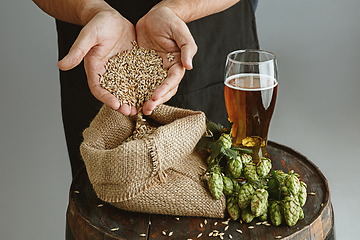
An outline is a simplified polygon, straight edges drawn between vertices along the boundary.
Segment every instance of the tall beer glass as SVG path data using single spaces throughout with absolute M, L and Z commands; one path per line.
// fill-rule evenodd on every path
M 274 110 L 278 87 L 277 61 L 275 55 L 269 52 L 260 50 L 238 50 L 228 54 L 225 69 L 225 101 L 229 120 L 233 123 L 231 132 L 233 145 L 244 148 L 252 149 L 253 162 L 257 162 L 259 158 L 267 156 L 267 140 L 270 121 Z

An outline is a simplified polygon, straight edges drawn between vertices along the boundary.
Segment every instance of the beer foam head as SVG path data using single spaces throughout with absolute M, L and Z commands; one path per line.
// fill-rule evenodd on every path
M 278 83 L 276 79 L 270 76 L 261 74 L 237 74 L 227 78 L 225 81 L 225 85 L 231 88 L 239 90 L 248 91 L 260 91 L 274 88 Z

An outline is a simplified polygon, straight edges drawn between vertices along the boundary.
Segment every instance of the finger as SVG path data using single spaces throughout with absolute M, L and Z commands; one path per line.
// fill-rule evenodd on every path
M 73 68 L 77 66 L 83 59 L 92 47 L 96 45 L 96 40 L 94 36 L 89 32 L 88 32 L 86 28 L 83 28 L 83 29 L 79 34 L 77 38 L 69 51 L 69 52 L 62 60 L 58 62 L 58 66 L 60 69 L 65 71 Z
M 169 92 L 171 91 L 178 86 L 185 73 L 185 71 L 184 67 L 180 64 L 175 64 L 169 69 L 167 78 L 164 80 L 160 86 L 156 88 L 152 96 L 152 100 L 156 101 L 161 98 Z
M 123 114 L 124 115 L 128 116 L 129 114 L 130 116 L 131 111 L 131 107 L 127 104 L 122 104 L 118 109 L 117 111 Z
M 164 103 L 171 99 L 176 93 L 178 88 L 177 87 L 168 92 L 161 98 L 156 101 L 155 101 L 152 99 L 151 99 L 144 103 L 143 108 L 143 114 L 146 115 L 151 115 L 152 112 L 155 108 L 163 103 Z
M 131 106 L 130 115 L 131 115 L 133 116 L 137 114 L 137 110 L 135 106 Z
M 89 83 L 89 87 L 91 92 L 94 96 L 96 98 L 100 101 L 102 102 L 109 107 L 115 110 L 119 110 L 122 107 L 118 99 L 108 91 L 100 86 L 101 85 L 90 85 Z M 123 109 L 121 109 L 121 112 L 124 111 L 124 115 L 129 115 L 130 113 L 130 109 L 128 114 L 126 108 Z
M 193 66 L 192 64 L 192 60 L 197 51 L 197 46 L 193 37 L 189 29 L 186 24 L 182 22 L 175 30 L 174 39 L 181 50 L 181 61 L 183 65 L 187 70 L 191 70 Z

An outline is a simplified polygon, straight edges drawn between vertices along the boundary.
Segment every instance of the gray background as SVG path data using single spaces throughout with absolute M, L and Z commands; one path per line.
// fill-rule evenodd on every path
M 257 12 L 258 32 L 262 49 L 274 52 L 278 56 L 280 81 L 278 99 L 270 131 L 270 139 L 293 148 L 304 154 L 320 168 L 329 181 L 332 202 L 334 207 L 337 239 L 360 239 L 358 226 L 360 211 L 360 192 L 358 175 L 360 167 L 359 155 L 360 83 L 360 0 L 333 0 L 301 1 L 277 0 L 260 0 Z M 54 20 L 42 12 L 30 1 L 9 1 L 1 0 L 0 5 L 0 115 L 0 214 L 0 239 L 35 239 L 39 240 L 64 239 L 65 213 L 68 201 L 68 192 L 71 177 L 61 120 L 57 60 L 56 34 Z

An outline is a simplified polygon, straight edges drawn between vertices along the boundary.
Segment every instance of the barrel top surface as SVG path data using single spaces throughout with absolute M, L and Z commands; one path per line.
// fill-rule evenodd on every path
M 227 221 L 228 217 L 221 219 L 194 217 L 182 217 L 129 212 L 117 208 L 98 199 L 90 183 L 84 167 L 78 172 L 71 186 L 68 213 L 68 219 L 77 234 L 91 234 L 100 236 L 86 239 L 189 239 L 212 239 L 209 235 L 212 231 L 217 230 L 224 233 L 224 239 L 230 239 L 230 235 L 235 239 L 276 239 L 280 236 L 284 239 L 304 239 L 309 236 L 313 239 L 324 239 L 332 227 L 332 218 L 333 214 L 330 199 L 329 187 L 326 179 L 317 166 L 300 153 L 283 145 L 269 141 L 268 146 L 268 152 L 274 169 L 280 169 L 286 172 L 293 170 L 300 175 L 301 180 L 307 184 L 307 192 L 315 195 L 308 195 L 306 203 L 303 208 L 305 217 L 292 227 L 282 224 L 277 227 L 262 224 L 258 225 L 256 219 L 249 224 L 242 223 L 233 220 Z

